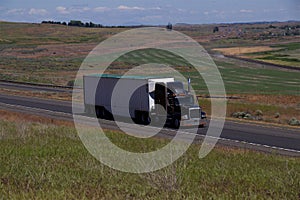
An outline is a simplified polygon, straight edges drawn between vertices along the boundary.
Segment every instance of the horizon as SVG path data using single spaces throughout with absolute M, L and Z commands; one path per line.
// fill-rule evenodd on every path
M 25 2 L 18 0 L 11 1 L 5 0 L 0 3 L 0 21 L 18 22 L 39 23 L 43 21 L 61 21 L 79 20 L 85 22 L 92 22 L 98 24 L 114 26 L 147 25 L 161 25 L 170 22 L 173 24 L 211 24 L 234 23 L 272 22 L 300 21 L 300 15 L 298 11 L 300 8 L 300 2 L 296 0 L 289 0 L 285 1 L 277 0 L 255 0 L 243 2 L 236 0 L 229 0 L 225 2 L 219 2 L 215 0 L 191 0 L 187 1 L 179 0 L 174 0 L 171 2 L 164 0 L 154 0 L 150 2 L 143 0 L 129 0 L 125 2 L 121 0 L 110 1 L 106 0 L 99 2 L 95 2 L 91 0 L 87 0 L 83 3 L 76 0 L 72 0 L 62 3 L 57 0 L 42 2 L 34 0 L 29 0 Z

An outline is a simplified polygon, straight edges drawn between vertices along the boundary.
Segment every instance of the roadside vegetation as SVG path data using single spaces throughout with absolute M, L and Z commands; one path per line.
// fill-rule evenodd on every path
M 299 110 L 300 108 L 299 101 L 299 97 L 287 96 L 286 97 L 277 95 L 255 96 L 249 95 L 245 95 L 237 99 L 233 98 L 238 96 L 233 96 L 232 95 L 233 99 L 228 99 L 227 108 L 227 117 L 232 119 L 235 118 L 239 120 L 244 120 L 248 122 L 266 122 L 280 125 L 281 126 L 288 126 L 288 125 L 296 127 L 300 126 L 299 120 L 300 118 Z M 210 115 L 211 111 L 211 107 L 210 98 L 200 97 L 198 101 L 205 111 Z
M 116 171 L 105 166 L 91 156 L 84 147 L 72 126 L 59 126 L 34 122 L 11 122 L 0 120 L 0 144 L 1 150 L 0 163 L 0 197 L 7 199 L 130 199 L 207 199 L 211 198 L 232 199 L 246 199 L 250 198 L 267 199 L 295 199 L 299 198 L 300 178 L 300 158 L 291 158 L 270 154 L 265 154 L 246 150 L 218 147 L 202 160 L 198 158 L 199 145 L 193 145 L 186 154 L 172 165 L 162 170 L 147 174 L 132 174 Z M 136 152 L 147 149 L 150 151 L 154 147 L 164 145 L 169 141 L 162 139 L 148 139 L 141 142 L 118 132 L 109 131 L 105 133 L 116 143 L 123 148 Z

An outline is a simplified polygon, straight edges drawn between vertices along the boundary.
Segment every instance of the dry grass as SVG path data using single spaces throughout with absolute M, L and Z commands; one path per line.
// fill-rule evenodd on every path
M 222 52 L 224 55 L 239 55 L 249 53 L 263 52 L 268 51 L 276 50 L 279 48 L 274 48 L 267 46 L 255 46 L 253 47 L 239 47 L 221 48 L 215 48 L 211 50 Z
M 99 43 L 82 43 L 78 44 L 46 44 L 48 45 L 27 46 L 26 48 L 22 46 L 16 47 L 7 48 L 1 51 L 1 55 L 4 56 L 11 57 L 26 58 L 30 58 L 35 59 L 33 58 L 51 57 L 55 58 L 56 57 L 76 57 L 74 58 L 80 57 L 84 57 Z
M 46 117 L 39 116 L 31 114 L 27 114 L 23 113 L 15 112 L 4 110 L 0 110 L 0 120 L 2 120 L 12 122 L 16 122 L 17 124 L 22 123 L 20 124 L 25 123 L 27 122 L 32 123 L 49 124 L 61 126 L 65 126 L 74 127 L 74 126 L 73 122 L 60 120 Z
M 300 110 L 300 96 L 284 95 L 267 95 L 259 94 L 261 95 L 253 94 L 237 94 L 231 96 L 237 96 L 241 98 L 239 99 L 233 99 L 229 101 L 232 102 L 240 102 L 256 104 L 263 104 L 280 106 L 285 107 L 292 107 L 299 108 Z

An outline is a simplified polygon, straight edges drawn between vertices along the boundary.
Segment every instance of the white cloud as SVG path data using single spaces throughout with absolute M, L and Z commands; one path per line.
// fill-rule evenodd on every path
M 163 8 L 159 7 L 154 7 L 150 8 L 150 10 L 161 10 Z
M 93 11 L 98 12 L 103 12 L 108 11 L 111 9 L 107 7 L 97 7 L 93 9 Z
M 56 6 L 56 11 L 61 14 L 79 13 L 82 13 L 87 12 L 93 10 L 97 11 L 97 10 L 89 8 L 90 7 L 85 6 L 83 7 L 75 6 L 67 8 L 62 6 L 58 6 L 57 8 Z
M 183 9 L 178 8 L 177 11 L 182 12 L 187 12 L 185 11 L 187 10 Z
M 88 7 L 81 7 L 83 8 L 79 7 L 71 7 L 67 9 L 69 12 L 74 12 L 72 13 L 78 12 L 82 12 L 80 13 L 85 12 L 86 12 L 90 10 L 90 8 Z
M 135 7 L 130 7 L 122 5 L 121 5 L 116 9 L 121 10 L 145 10 L 145 8 L 141 7 L 133 6 Z
M 212 11 L 204 11 L 203 14 L 206 15 L 212 15 L 213 14 L 214 15 L 222 13 L 222 11 L 214 10 L 210 10 Z
M 84 7 L 83 6 L 82 11 L 89 11 L 91 9 L 88 7 Z
M 243 13 L 252 13 L 254 11 L 252 10 L 241 9 L 240 12 Z
M 28 14 L 33 15 L 44 15 L 48 13 L 47 10 L 43 9 L 39 9 L 31 8 L 28 13 Z
M 68 14 L 71 12 L 67 10 L 67 8 L 61 6 L 57 6 L 59 7 L 56 7 L 56 11 L 60 13 L 61 14 Z
M 16 14 L 21 15 L 25 14 L 25 11 L 27 10 L 23 9 L 13 9 L 9 10 L 5 13 L 10 14 Z

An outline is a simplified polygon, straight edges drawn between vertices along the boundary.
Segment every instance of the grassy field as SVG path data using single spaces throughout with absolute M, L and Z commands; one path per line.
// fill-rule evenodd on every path
M 147 174 L 134 174 L 118 172 L 103 165 L 92 157 L 85 149 L 73 128 L 68 126 L 59 126 L 35 123 L 23 122 L 14 123 L 0 120 L 0 144 L 1 150 L 0 163 L 0 198 L 9 199 L 132 199 L 257 199 L 298 199 L 300 194 L 300 160 L 296 158 L 290 158 L 273 155 L 268 155 L 250 151 L 218 147 L 204 159 L 198 159 L 199 145 L 193 145 L 186 154 L 172 165 L 162 170 Z M 158 139 L 153 139 L 138 141 L 120 133 L 110 131 L 106 133 L 116 144 L 138 153 L 140 149 L 149 149 L 166 144 L 168 140 Z
M 81 63 L 87 54 L 100 42 L 109 37 L 127 29 L 111 28 L 105 28 L 101 29 L 70 27 L 58 25 L 40 24 L 25 24 L 0 22 L 0 79 L 30 82 L 36 82 L 60 85 L 66 85 L 75 78 L 76 73 Z M 270 94 L 299 95 L 299 82 L 298 73 L 264 69 L 241 66 L 238 63 L 226 60 L 221 61 L 215 60 L 218 66 L 224 80 L 226 89 L 229 94 L 245 93 L 264 94 Z M 182 72 L 187 76 L 197 77 L 193 82 L 195 88 L 200 93 L 207 93 L 205 83 L 191 71 L 184 59 L 172 54 L 158 50 L 149 49 L 149 50 L 131 52 L 115 62 L 116 67 L 124 67 L 152 62 L 169 64 Z M 250 49 L 264 52 L 253 52 L 250 54 L 261 54 L 258 59 L 276 57 L 276 62 L 281 59 L 297 59 L 299 48 L 299 43 L 290 43 L 284 44 L 274 45 L 265 49 L 253 47 Z M 196 39 L 200 36 L 209 40 L 212 45 L 223 39 L 214 40 L 215 34 L 210 34 L 211 24 L 210 26 L 188 27 L 178 27 L 177 29 L 188 34 Z M 246 30 L 252 30 L 253 26 L 245 25 L 241 25 Z M 236 26 L 232 24 L 232 29 L 231 34 L 235 33 Z M 225 33 L 227 29 L 223 27 L 218 34 Z M 245 38 L 241 37 L 246 45 L 249 35 Z M 269 51 L 271 47 L 277 49 L 275 52 Z M 285 37 L 286 41 L 291 40 L 291 37 Z M 249 55 L 249 48 L 245 47 L 247 51 Z M 285 54 L 281 57 L 276 54 Z
M 299 72 L 280 71 L 275 69 L 247 68 L 246 66 L 236 66 L 235 63 L 225 62 L 220 63 L 216 62 L 217 65 L 224 81 L 225 87 L 228 94 L 272 94 L 293 95 L 300 96 L 300 91 L 299 84 L 300 86 Z M 189 67 L 189 63 L 184 59 L 168 52 L 160 50 L 146 49 L 146 50 L 131 52 L 119 58 L 116 62 L 120 66 L 124 66 L 124 70 L 128 66 L 139 65 L 149 63 L 156 63 L 167 64 L 173 67 L 187 77 L 190 76 L 192 79 L 192 85 L 198 94 L 208 94 L 207 88 L 205 83 L 201 77 L 199 77 L 199 73 Z M 115 73 L 121 73 L 125 70 L 115 71 Z M 111 69 L 115 69 L 113 67 L 114 63 L 113 62 Z
M 49 83 L 59 85 L 66 85 L 69 81 L 74 79 L 77 71 L 79 68 L 83 60 L 87 55 L 98 43 L 115 34 L 126 30 L 125 28 L 121 29 L 117 28 L 109 29 L 101 29 L 87 28 L 71 27 L 59 25 L 41 24 L 18 23 L 0 22 L 0 79 L 9 80 L 13 80 L 31 82 Z
M 81 63 L 88 53 L 100 42 L 111 36 L 128 29 L 124 28 L 87 28 L 71 27 L 59 25 L 18 23 L 0 22 L 0 79 L 33 82 L 49 83 L 59 85 L 67 85 L 69 81 L 73 80 Z M 190 26 L 188 25 L 180 25 L 174 26 L 176 30 L 180 31 L 190 36 L 201 44 L 210 52 L 214 48 L 226 47 L 245 48 L 252 46 L 263 46 L 282 50 L 276 53 L 271 51 L 263 52 L 266 55 L 256 55 L 255 59 L 265 60 L 268 62 L 284 62 L 288 61 L 292 66 L 299 65 L 299 37 L 288 34 L 284 35 L 286 26 L 293 27 L 297 27 L 298 22 L 292 22 L 288 23 L 275 23 L 271 26 L 268 24 L 245 24 L 199 25 Z M 155 59 L 158 62 L 166 62 L 165 58 L 178 66 L 184 64 L 181 59 L 172 57 L 160 58 L 153 52 L 148 52 L 152 58 L 146 58 L 142 53 L 138 53 L 134 59 L 147 61 Z M 217 63 L 217 64 L 234 66 L 238 68 L 247 66 L 240 66 L 236 63 Z M 270 91 L 264 87 L 256 91 L 268 93 L 273 91 L 274 87 L 271 87 Z M 274 37 L 262 37 L 269 32 L 275 33 Z M 212 33 L 214 26 L 219 26 L 219 32 Z M 231 90 L 233 83 L 227 81 L 227 88 Z M 132 62 L 137 62 L 131 58 L 125 58 Z M 225 80 L 227 75 L 224 71 Z M 291 31 L 296 33 L 297 29 Z M 233 85 L 234 93 L 236 89 Z M 245 88 L 241 88 L 242 93 Z M 165 53 L 160 56 L 166 56 Z
M 48 44 L 62 44 L 71 43 L 69 44 L 78 43 L 100 42 L 108 37 L 115 34 L 125 30 L 124 28 L 120 29 L 119 28 L 107 29 L 82 28 L 78 27 L 71 27 L 59 25 L 43 24 L 18 23 L 6 22 L 0 22 L 1 38 L 0 43 L 2 44 L 27 48 L 28 46 L 35 47 L 39 45 Z

